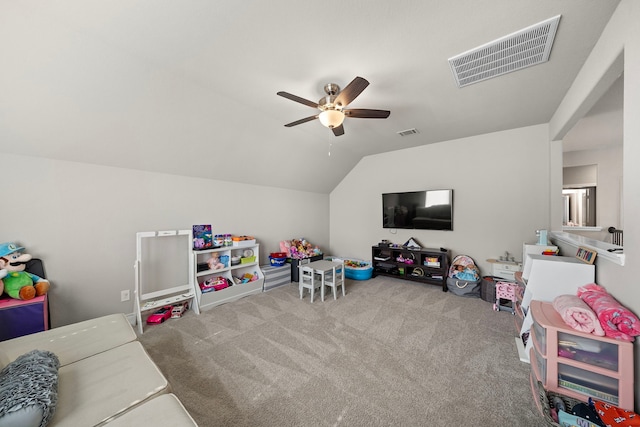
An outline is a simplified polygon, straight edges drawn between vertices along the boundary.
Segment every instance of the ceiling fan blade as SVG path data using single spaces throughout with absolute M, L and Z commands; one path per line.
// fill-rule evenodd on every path
M 286 127 L 290 127 L 294 126 L 311 121 L 318 118 L 318 115 L 313 115 L 315 116 L 310 116 L 296 121 L 283 125 Z
M 344 128 L 342 124 L 340 126 L 332 128 L 332 130 L 334 134 L 336 137 L 339 136 L 344 135 Z
M 311 101 L 297 96 L 283 91 L 277 92 L 278 93 L 276 94 L 285 98 L 289 99 L 314 108 L 318 108 L 320 106 L 315 102 Z
M 347 117 L 360 118 L 386 118 L 390 116 L 390 111 L 386 110 L 366 109 L 350 109 L 346 110 L 342 110 Z
M 355 99 L 369 84 L 367 80 L 361 77 L 357 77 L 349 83 L 338 95 L 335 101 L 335 104 L 345 107 Z

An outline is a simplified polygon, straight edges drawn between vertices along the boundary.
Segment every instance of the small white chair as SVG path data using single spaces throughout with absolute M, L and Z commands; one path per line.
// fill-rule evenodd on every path
M 325 286 L 330 286 L 333 290 L 334 301 L 337 299 L 337 289 L 340 285 L 342 288 L 342 295 L 345 296 L 345 288 L 344 271 L 345 273 L 344 261 L 341 266 L 334 267 L 329 274 L 325 275 L 321 288 L 321 300 L 324 301 Z
M 311 303 L 313 303 L 315 289 L 319 286 L 321 282 L 316 282 L 316 280 L 313 268 L 303 265 L 299 265 L 299 285 L 300 299 L 303 299 L 303 293 L 304 289 L 308 289 L 310 291 Z

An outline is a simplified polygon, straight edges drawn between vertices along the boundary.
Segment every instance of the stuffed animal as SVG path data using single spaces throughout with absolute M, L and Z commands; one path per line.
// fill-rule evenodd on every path
M 221 269 L 225 268 L 225 265 L 221 262 L 218 254 L 217 253 L 213 253 L 209 259 L 207 261 L 208 266 L 210 270 L 214 270 Z
M 22 300 L 29 300 L 47 293 L 49 289 L 50 285 L 48 281 L 38 276 L 25 271 L 26 263 L 33 258 L 30 254 L 22 253 L 23 247 L 19 247 L 13 243 L 4 243 L 0 245 L 0 281 L 4 282 L 4 292 L 12 298 Z

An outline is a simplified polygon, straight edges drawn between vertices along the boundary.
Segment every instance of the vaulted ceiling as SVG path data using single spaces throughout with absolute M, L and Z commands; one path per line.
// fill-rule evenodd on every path
M 0 152 L 326 193 L 331 191 L 363 156 L 485 133 L 549 122 L 619 1 L 585 0 L 402 0 L 296 1 L 126 0 L 96 1 L 78 0 L 0 1 Z M 458 89 L 447 59 L 456 55 L 557 15 L 562 15 L 549 62 Z M 324 95 L 323 86 L 332 82 L 344 87 L 358 75 L 371 83 L 349 107 L 391 110 L 389 119 L 345 119 L 345 135 L 336 137 L 316 120 L 286 129 L 283 125 L 316 113 L 312 108 L 275 95 L 282 90 L 316 102 Z M 402 137 L 397 132 L 413 128 L 420 133 Z

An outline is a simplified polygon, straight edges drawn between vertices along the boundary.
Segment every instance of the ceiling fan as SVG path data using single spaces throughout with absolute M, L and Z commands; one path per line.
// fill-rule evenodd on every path
M 345 117 L 360 118 L 379 118 L 383 119 L 389 117 L 390 111 L 386 110 L 366 109 L 344 109 L 370 84 L 367 80 L 361 77 L 357 77 L 342 90 L 336 83 L 329 83 L 324 86 L 324 90 L 327 95 L 320 99 L 317 103 L 283 91 L 277 92 L 277 95 L 320 110 L 318 114 L 301 119 L 284 125 L 286 127 L 292 127 L 312 120 L 319 119 L 322 124 L 332 130 L 335 136 L 339 136 L 344 134 L 343 122 Z

